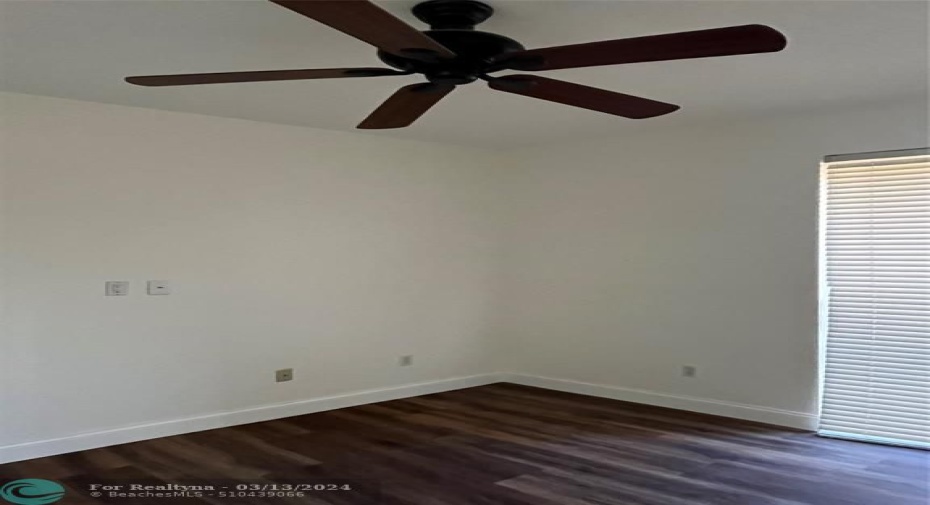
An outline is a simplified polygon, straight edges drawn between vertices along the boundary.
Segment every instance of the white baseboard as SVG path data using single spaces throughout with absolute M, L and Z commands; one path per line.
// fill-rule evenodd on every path
M 748 420 L 808 430 L 816 429 L 816 417 L 806 413 L 700 398 L 673 395 L 649 391 L 513 373 L 490 373 L 479 375 L 355 392 L 346 394 L 257 407 L 243 410 L 219 412 L 206 415 L 138 425 L 0 447 L 0 464 L 200 431 L 313 413 L 503 382 L 658 406 Z
M 815 430 L 817 425 L 817 417 L 809 413 L 776 409 L 768 407 L 692 397 L 674 395 L 645 390 L 626 388 L 544 377 L 512 373 L 501 375 L 501 381 L 553 390 L 606 398 L 715 415 L 807 430 Z
M 485 385 L 500 382 L 500 373 L 479 375 L 355 392 L 346 394 L 257 407 L 243 410 L 220 412 L 199 416 L 125 427 L 0 447 L 0 464 L 138 441 L 218 428 L 264 421 L 373 403 Z

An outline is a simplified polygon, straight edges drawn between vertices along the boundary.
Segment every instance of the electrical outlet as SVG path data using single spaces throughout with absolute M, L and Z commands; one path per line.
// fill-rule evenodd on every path
M 696 377 L 697 373 L 697 366 L 686 365 L 682 366 L 681 376 L 691 378 Z
M 413 364 L 413 356 L 411 355 L 405 355 L 400 357 L 398 361 L 399 366 L 412 366 Z
M 280 369 L 275 372 L 275 376 L 276 382 L 282 382 L 291 381 L 293 378 L 293 368 L 288 368 L 286 369 Z
M 105 284 L 105 292 L 106 296 L 127 296 L 129 293 L 129 281 L 107 281 Z

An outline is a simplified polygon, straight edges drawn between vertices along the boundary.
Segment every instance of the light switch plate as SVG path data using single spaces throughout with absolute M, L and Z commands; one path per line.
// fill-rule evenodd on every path
M 171 286 L 168 281 L 156 280 L 152 280 L 147 282 L 147 291 L 148 295 L 167 295 L 171 294 Z
M 291 368 L 276 370 L 275 375 L 276 382 L 284 382 L 293 380 L 293 369 Z
M 106 296 L 127 296 L 129 293 L 129 281 L 107 281 L 105 284 L 105 292 Z

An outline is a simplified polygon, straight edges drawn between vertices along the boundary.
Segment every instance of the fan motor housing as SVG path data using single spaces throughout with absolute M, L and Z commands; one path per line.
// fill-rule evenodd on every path
M 518 41 L 498 34 L 475 30 L 474 26 L 484 21 L 493 14 L 493 9 L 486 4 L 473 0 L 430 0 L 414 6 L 413 12 L 416 17 L 430 25 L 431 29 L 422 32 L 456 54 L 456 58 L 448 60 L 410 57 L 379 51 L 378 55 L 381 60 L 392 67 L 405 71 L 424 74 L 430 82 L 448 84 L 466 84 L 474 81 L 481 75 L 490 71 L 494 61 L 506 54 L 526 49 Z

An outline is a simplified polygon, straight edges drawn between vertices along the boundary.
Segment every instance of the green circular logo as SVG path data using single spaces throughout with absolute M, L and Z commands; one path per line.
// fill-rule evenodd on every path
M 0 489 L 0 497 L 9 502 L 19 505 L 35 505 L 48 504 L 56 502 L 64 496 L 65 490 L 63 486 L 56 482 L 43 479 L 21 479 L 6 483 Z

